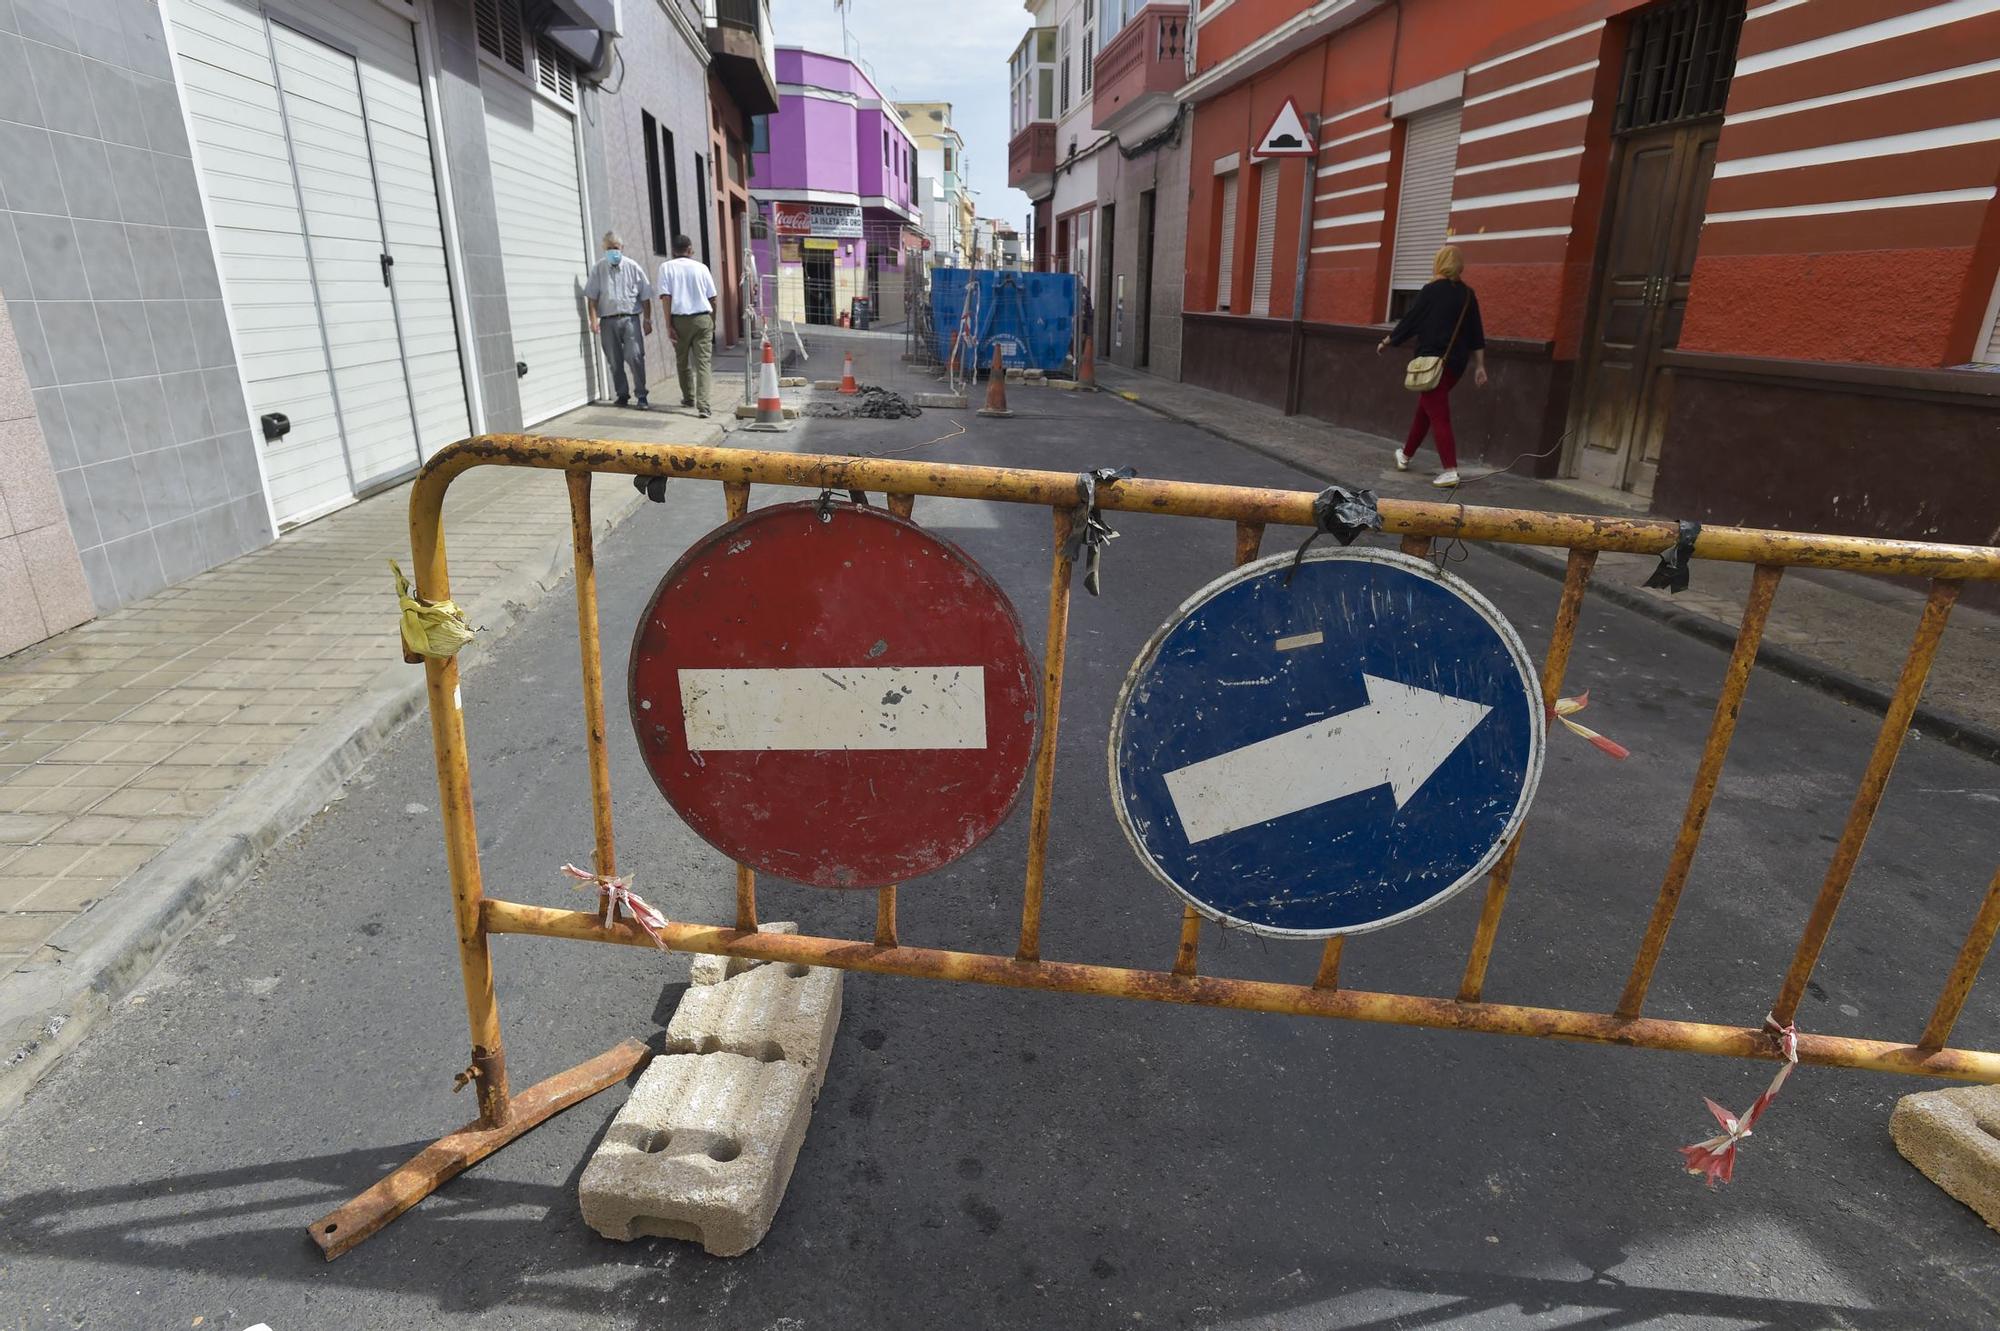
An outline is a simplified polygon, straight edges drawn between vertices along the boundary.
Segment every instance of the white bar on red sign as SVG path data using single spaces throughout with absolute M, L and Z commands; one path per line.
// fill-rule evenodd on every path
M 678 672 L 687 747 L 694 751 L 781 751 L 985 749 L 986 715 L 983 666 L 944 667 L 685 669 Z

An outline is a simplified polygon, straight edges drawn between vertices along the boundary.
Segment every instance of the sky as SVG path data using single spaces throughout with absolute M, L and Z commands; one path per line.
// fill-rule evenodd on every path
M 964 139 L 978 215 L 1007 218 L 1022 228 L 1031 205 L 1025 193 L 1006 187 L 1009 131 L 1007 61 L 1029 26 L 1030 16 L 1018 0 L 846 0 L 848 52 L 865 60 L 885 93 L 898 101 L 951 101 L 954 127 Z M 842 47 L 841 14 L 832 0 L 771 0 L 776 43 L 838 54 Z

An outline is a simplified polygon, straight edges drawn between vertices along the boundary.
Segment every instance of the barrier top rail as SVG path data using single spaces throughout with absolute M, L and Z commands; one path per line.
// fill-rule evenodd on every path
M 430 579 L 444 576 L 424 545 L 425 515 L 433 532 L 445 492 L 454 477 L 479 465 L 514 465 L 562 471 L 577 469 L 673 478 L 989 500 L 1058 507 L 1080 502 L 1075 473 L 716 447 L 622 443 L 525 434 L 486 434 L 451 444 L 432 457 L 419 473 L 411 501 L 420 594 L 436 600 L 449 594 Z M 1695 559 L 1957 580 L 2000 581 L 2000 548 L 1703 525 L 1692 548 Z M 1561 547 L 1579 551 L 1659 554 L 1680 540 L 1681 525 L 1669 519 L 1565 514 L 1454 503 L 1380 499 L 1376 506 L 1387 534 Z M 1314 492 L 1138 477 L 1101 486 L 1093 503 L 1102 510 L 1312 527 Z

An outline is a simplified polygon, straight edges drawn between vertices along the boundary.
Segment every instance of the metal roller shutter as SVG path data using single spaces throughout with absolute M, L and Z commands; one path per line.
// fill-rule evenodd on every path
M 483 80 L 487 134 L 515 360 L 528 368 L 519 381 L 523 425 L 531 425 L 584 403 L 589 395 L 590 342 L 581 292 L 593 254 L 584 224 L 573 118 L 525 85 L 490 70 Z
M 279 411 L 291 420 L 290 434 L 261 444 L 272 504 L 280 523 L 299 523 L 351 501 L 355 493 L 414 469 L 421 457 L 470 432 L 412 24 L 372 0 L 335 0 L 311 6 L 309 24 L 266 15 L 230 0 L 172 0 L 169 10 L 208 208 L 253 418 Z
M 1392 275 L 1393 289 L 1416 289 L 1430 281 L 1435 254 L 1447 238 L 1451 210 L 1453 180 L 1460 129 L 1462 104 L 1455 102 L 1411 115 L 1406 124 Z
M 1260 168 L 1260 193 L 1253 278 L 1253 287 L 1250 313 L 1255 316 L 1268 316 L 1270 312 L 1278 202 L 1279 164 L 1272 162 Z
M 1222 209 L 1218 243 L 1219 251 L 1216 308 L 1223 311 L 1230 310 L 1232 300 L 1234 262 L 1236 243 L 1238 176 L 1236 172 L 1231 172 L 1223 177 Z

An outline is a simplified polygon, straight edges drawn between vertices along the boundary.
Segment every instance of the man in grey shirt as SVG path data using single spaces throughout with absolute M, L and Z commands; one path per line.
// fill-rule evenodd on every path
M 642 265 L 623 254 L 618 234 L 608 231 L 603 238 L 604 258 L 592 268 L 585 290 L 591 330 L 599 335 L 606 360 L 610 364 L 617 406 L 628 406 L 627 364 L 631 364 L 638 409 L 649 408 L 644 337 L 651 335 L 654 288 Z

